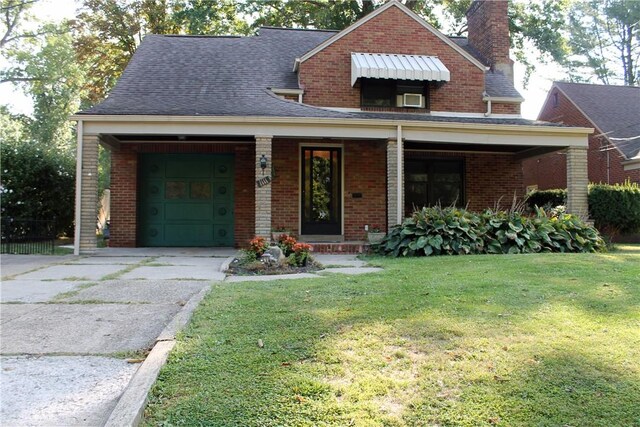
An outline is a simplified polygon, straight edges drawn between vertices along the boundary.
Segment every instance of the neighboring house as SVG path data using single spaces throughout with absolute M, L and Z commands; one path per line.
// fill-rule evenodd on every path
M 591 127 L 595 129 L 589 137 L 588 160 L 588 177 L 590 182 L 611 184 L 622 183 L 629 180 L 640 184 L 640 87 L 603 85 L 560 82 L 553 83 L 539 116 L 541 120 L 575 126 Z M 548 189 L 553 188 L 567 188 L 566 167 L 566 151 L 552 153 L 528 159 L 523 162 L 524 182 L 530 188 Z
M 569 210 L 586 213 L 586 145 L 591 128 L 579 128 L 521 119 L 520 112 L 521 95 L 514 89 L 506 1 L 475 1 L 468 12 L 469 39 L 445 36 L 399 2 L 391 1 L 340 32 L 271 28 L 263 28 L 253 37 L 147 36 L 107 100 L 74 116 L 78 123 L 78 181 L 76 251 L 88 252 L 95 248 L 97 153 L 99 142 L 111 150 L 111 246 L 244 246 L 253 235 L 269 236 L 272 228 L 286 227 L 308 242 L 347 242 L 337 247 L 346 250 L 351 242 L 364 240 L 365 227 L 398 225 L 414 206 L 437 203 L 467 205 L 472 209 L 510 205 L 512 197 L 523 195 L 522 159 L 565 148 L 572 167 L 569 171 Z

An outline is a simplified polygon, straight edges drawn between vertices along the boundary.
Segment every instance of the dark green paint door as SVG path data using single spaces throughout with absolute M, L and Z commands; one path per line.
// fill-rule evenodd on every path
M 138 242 L 140 246 L 172 246 L 176 247 L 201 246 L 233 246 L 234 242 L 233 182 L 234 174 L 234 155 L 220 154 L 141 154 L 140 159 L 139 177 Z

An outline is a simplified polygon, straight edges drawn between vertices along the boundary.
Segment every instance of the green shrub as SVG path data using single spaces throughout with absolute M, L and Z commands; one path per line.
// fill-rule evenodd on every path
M 46 147 L 37 143 L 3 141 L 0 145 L 0 158 L 2 163 L 0 169 L 0 189 L 2 200 L 1 212 L 3 218 L 56 220 L 56 234 L 72 235 L 73 231 L 75 190 L 75 161 L 72 153 Z
M 525 202 L 530 209 L 533 210 L 537 207 L 542 207 L 546 209 L 566 204 L 567 194 L 567 189 L 550 189 L 548 190 L 537 190 L 530 193 L 526 196 Z
M 605 246 L 604 242 L 596 230 L 575 216 L 560 212 L 556 215 L 550 215 L 543 208 L 538 208 L 533 216 L 526 216 L 516 212 L 486 210 L 480 214 L 452 207 L 426 207 L 416 211 L 399 226 L 394 227 L 374 249 L 384 254 L 396 256 L 412 256 L 517 253 L 552 252 L 592 252 L 604 250 Z
M 628 181 L 623 184 L 608 185 L 606 184 L 591 184 L 589 187 L 589 212 L 590 216 L 595 222 L 596 227 L 600 230 L 611 234 L 615 234 L 619 232 L 626 233 L 632 233 L 640 231 L 640 185 Z

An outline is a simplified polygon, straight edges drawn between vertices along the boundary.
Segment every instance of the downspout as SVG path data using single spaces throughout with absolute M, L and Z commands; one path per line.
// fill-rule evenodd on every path
M 484 98 L 487 102 L 487 110 L 484 114 L 485 117 L 489 117 L 491 115 L 492 109 L 492 104 L 491 97 L 486 93 L 488 92 L 484 92 L 483 95 L 483 100 Z
M 77 128 L 77 136 L 76 181 L 75 208 L 75 222 L 74 245 L 74 255 L 80 255 L 80 241 L 81 219 L 81 203 L 82 173 L 83 133 L 83 121 L 78 119 Z
M 403 169 L 403 147 L 402 130 L 402 126 L 398 124 L 397 129 L 397 189 L 398 187 L 397 196 L 397 224 L 401 224 L 403 217 L 403 194 L 404 190 Z

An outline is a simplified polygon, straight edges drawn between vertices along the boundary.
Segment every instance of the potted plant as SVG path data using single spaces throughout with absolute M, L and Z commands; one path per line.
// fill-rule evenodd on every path
M 381 227 L 377 225 L 373 225 L 370 229 L 367 234 L 367 238 L 369 243 L 374 244 L 379 243 L 384 237 L 386 233 L 382 231 Z
M 277 227 L 273 227 L 271 233 L 271 241 L 274 242 L 278 242 L 281 235 L 295 236 L 294 235 L 294 233 L 286 227 L 282 225 Z

